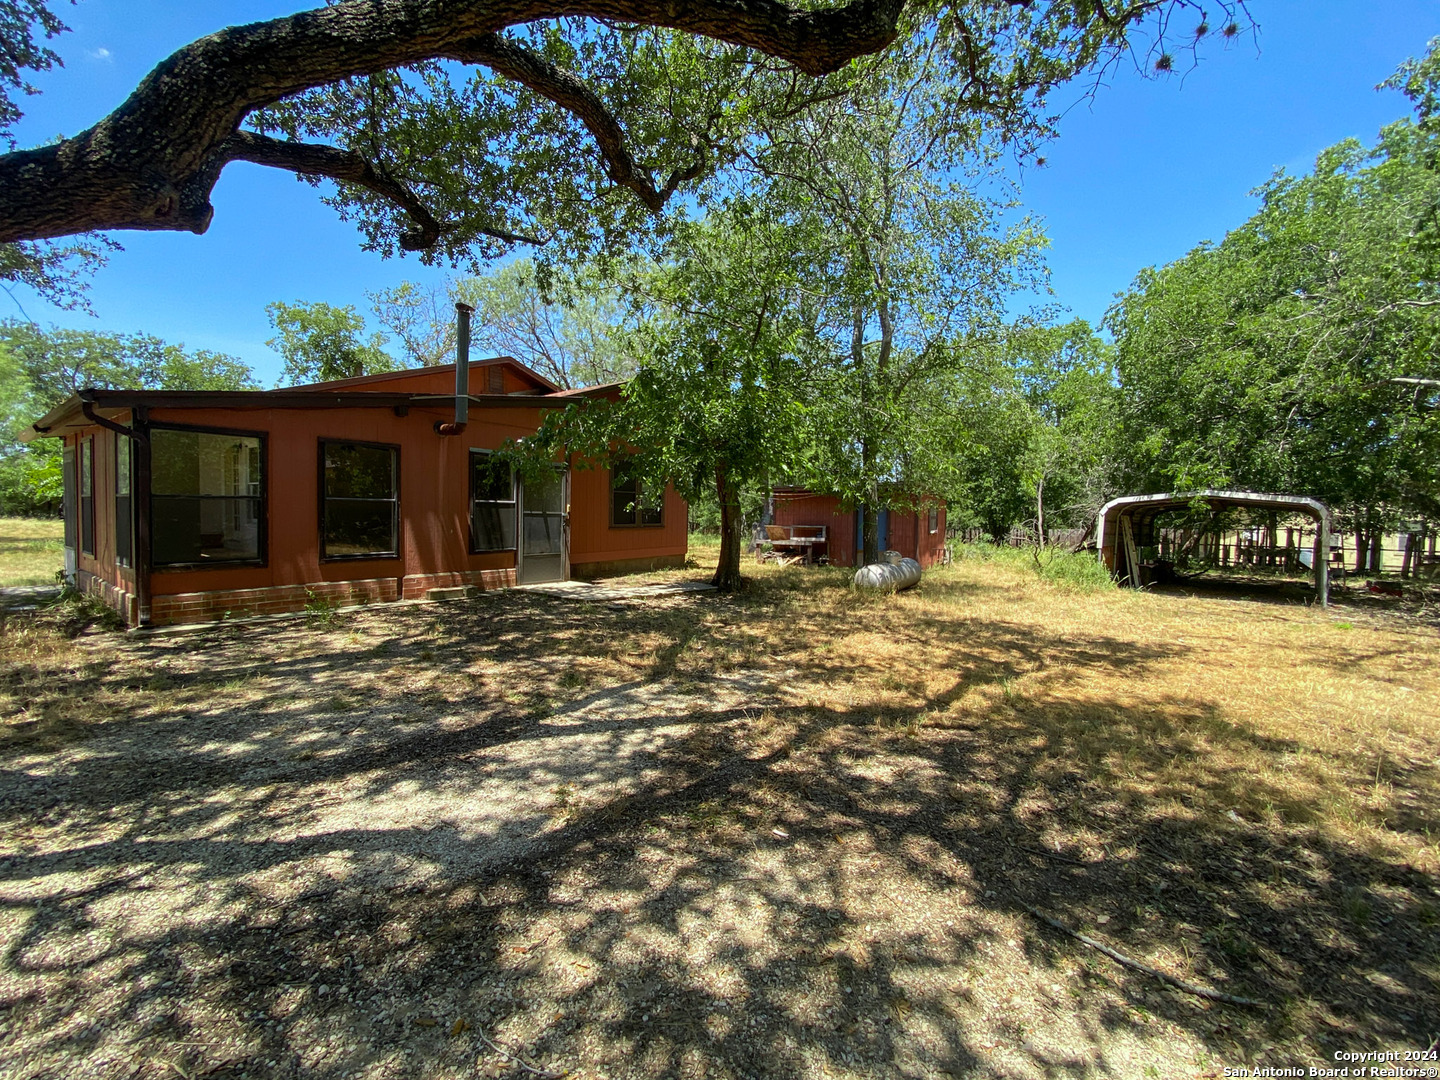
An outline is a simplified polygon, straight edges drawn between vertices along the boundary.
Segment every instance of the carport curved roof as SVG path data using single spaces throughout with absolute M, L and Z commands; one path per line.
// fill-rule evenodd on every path
M 1199 498 L 1215 509 L 1236 508 L 1263 508 L 1303 513 L 1316 519 L 1328 535 L 1330 528 L 1330 509 L 1319 500 L 1307 496 L 1215 489 L 1203 489 L 1190 492 L 1124 496 L 1111 500 L 1102 506 L 1099 515 L 1097 546 L 1104 550 L 1111 524 L 1122 513 L 1133 508 L 1132 517 L 1141 532 L 1148 531 L 1149 524 L 1163 511 L 1186 507 Z

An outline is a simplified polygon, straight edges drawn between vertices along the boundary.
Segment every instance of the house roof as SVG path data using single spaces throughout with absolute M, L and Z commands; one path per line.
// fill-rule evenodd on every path
M 333 380 L 284 388 L 293 391 L 308 391 L 376 386 L 412 379 L 416 377 L 455 371 L 455 363 L 415 368 L 409 368 L 340 380 Z M 480 360 L 470 360 L 469 368 L 503 366 L 514 371 L 527 381 L 533 383 L 536 389 L 549 393 L 562 392 L 560 387 L 520 361 L 507 355 Z
M 450 364 L 272 390 L 191 391 L 83 389 L 53 409 L 20 434 L 21 441 L 60 436 L 92 425 L 112 423 L 136 407 L 159 408 L 257 410 L 282 409 L 446 407 L 455 401 L 454 393 L 400 390 L 395 384 L 454 371 L 455 365 Z M 504 357 L 485 361 L 471 361 L 470 368 L 493 366 L 497 361 L 519 372 L 536 389 L 506 394 L 469 394 L 470 408 L 559 408 L 577 398 L 611 396 L 619 383 L 564 391 L 520 362 Z

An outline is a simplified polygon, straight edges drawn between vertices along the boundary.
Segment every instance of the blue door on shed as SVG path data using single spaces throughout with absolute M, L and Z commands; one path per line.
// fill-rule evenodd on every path
M 864 510 L 857 508 L 855 518 L 855 565 L 862 565 L 864 560 Z M 888 510 L 883 509 L 879 512 L 878 523 L 878 550 L 883 553 L 888 547 L 888 533 L 889 517 Z

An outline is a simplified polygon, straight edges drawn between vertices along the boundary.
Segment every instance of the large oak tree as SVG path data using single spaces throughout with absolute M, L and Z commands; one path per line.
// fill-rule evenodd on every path
M 756 113 L 785 114 L 816 98 L 842 93 L 851 60 L 880 52 L 899 35 L 933 34 L 944 45 L 945 108 L 959 126 L 984 116 L 1009 135 L 1045 126 L 1045 93 L 1079 72 L 1101 69 L 1137 49 L 1143 66 L 1169 70 L 1173 53 L 1211 34 L 1235 35 L 1228 16 L 1213 28 L 1191 0 L 972 0 L 954 5 L 877 0 L 832 4 L 747 0 L 342 0 L 282 18 L 221 29 L 186 46 L 160 63 L 112 113 L 73 137 L 0 155 L 0 272 L 37 279 L 52 265 L 41 242 L 96 231 L 135 229 L 204 232 L 212 219 L 211 190 L 227 164 L 243 160 L 337 184 L 328 200 L 358 222 L 369 248 L 459 260 L 496 256 L 522 243 L 622 244 L 648 216 L 725 164 L 754 133 Z M 0 136 L 9 135 L 29 73 L 58 61 L 52 39 L 62 29 L 47 0 L 0 0 Z

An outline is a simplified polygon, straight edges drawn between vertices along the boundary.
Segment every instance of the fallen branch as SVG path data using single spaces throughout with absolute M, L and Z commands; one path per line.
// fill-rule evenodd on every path
M 1032 847 L 1021 845 L 1019 849 L 1029 853 L 1039 855 L 1060 862 L 1081 867 L 1091 867 L 1092 863 L 1072 858 L 1059 853 L 1047 850 L 1042 847 Z
M 1193 984 L 1131 958 L 1097 940 L 1080 933 L 1034 908 L 1026 906 L 1025 910 L 1034 917 L 1053 928 L 1062 932 L 1101 952 L 1122 965 L 1144 973 L 1191 994 L 1228 1004 L 1247 1007 L 1266 1008 L 1264 1002 L 1228 994 Z
M 517 1052 L 507 1049 L 491 1040 L 481 1028 L 474 1029 L 484 1043 L 500 1056 L 517 1064 L 524 1070 L 545 1080 L 560 1080 L 569 1075 L 568 1070 L 563 1072 L 556 1072 L 543 1069 L 529 1062 Z

